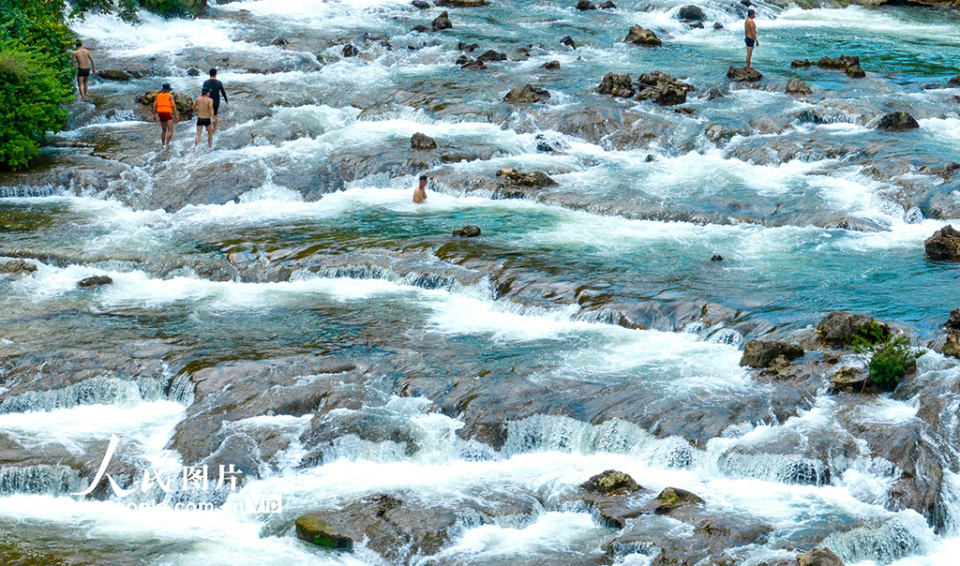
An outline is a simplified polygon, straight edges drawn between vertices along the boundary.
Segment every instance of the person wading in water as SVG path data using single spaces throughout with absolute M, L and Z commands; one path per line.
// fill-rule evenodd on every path
M 428 177 L 425 175 L 421 175 L 419 179 L 419 185 L 415 188 L 413 198 L 413 202 L 417 204 L 422 204 L 427 199 L 426 188 L 428 181 Z
M 176 107 L 175 100 L 169 83 L 164 83 L 154 103 L 153 109 L 154 113 L 154 120 L 160 121 L 161 127 L 161 135 L 162 149 L 167 149 L 169 143 L 172 138 L 175 120 L 179 121 L 180 117 Z
M 210 78 L 203 83 L 202 88 L 208 90 L 212 99 L 213 107 L 212 125 L 214 133 L 218 126 L 218 115 L 220 104 L 220 96 L 222 93 L 225 104 L 229 102 L 225 91 L 222 82 L 217 79 L 217 68 L 212 68 L 209 72 Z
M 759 45 L 757 38 L 757 34 L 756 25 L 754 19 L 756 14 L 754 10 L 750 9 L 747 13 L 747 18 L 745 21 L 745 33 L 746 55 L 746 70 L 748 71 L 752 70 L 751 63 L 752 55 L 754 47 Z
M 195 141 L 195 150 L 198 146 L 201 139 L 203 128 L 206 128 L 207 132 L 208 147 L 212 148 L 212 141 L 214 130 L 211 119 L 214 115 L 214 107 L 212 98 L 209 96 L 210 91 L 203 88 L 201 96 L 196 99 L 193 104 L 193 109 L 197 114 L 197 131 Z
M 92 74 L 96 74 L 94 60 L 90 52 L 82 46 L 82 41 L 76 40 L 76 49 L 72 55 L 72 59 L 76 62 L 78 69 L 77 83 L 80 95 L 83 101 L 87 101 L 88 87 L 88 77 Z

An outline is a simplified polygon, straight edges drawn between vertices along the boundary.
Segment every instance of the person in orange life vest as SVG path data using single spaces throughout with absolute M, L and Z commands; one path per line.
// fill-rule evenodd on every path
M 154 113 L 154 120 L 159 121 L 161 125 L 161 141 L 163 150 L 167 148 L 172 138 L 175 121 L 179 121 L 180 117 L 176 107 L 174 96 L 169 83 L 164 83 L 154 103 L 153 109 Z

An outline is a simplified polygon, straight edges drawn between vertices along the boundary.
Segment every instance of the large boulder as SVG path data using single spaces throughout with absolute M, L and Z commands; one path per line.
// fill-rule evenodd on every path
M 779 341 L 767 341 L 752 339 L 746 343 L 743 355 L 740 362 L 740 366 L 749 366 L 755 368 L 766 368 L 770 366 L 773 361 L 782 356 L 789 361 L 796 359 L 804 355 L 804 351 L 802 347 L 795 344 Z
M 600 94 L 604 94 L 622 98 L 627 98 L 632 97 L 635 93 L 632 81 L 629 75 L 625 74 L 620 74 L 608 73 L 603 79 L 596 91 Z
M 632 495 L 643 490 L 632 477 L 625 473 L 613 470 L 608 470 L 592 477 L 582 484 L 576 497 L 591 507 L 598 516 L 609 526 L 616 528 L 624 528 L 628 519 L 638 516 L 643 513 L 643 509 L 633 500 Z
M 638 91 L 636 96 L 637 100 L 652 100 L 663 107 L 685 103 L 688 93 L 694 91 L 694 87 L 660 71 L 650 73 L 645 73 L 638 77 L 637 85 Z
M 415 150 L 432 150 L 437 148 L 436 140 L 422 133 L 418 132 L 411 137 L 411 147 Z
M 799 96 L 805 96 L 811 94 L 812 91 L 808 85 L 801 79 L 795 77 L 789 79 L 786 88 L 786 93 Z
M 645 47 L 656 47 L 662 45 L 662 40 L 659 39 L 654 32 L 638 25 L 636 25 L 631 27 L 624 41 L 624 42 Z
M 797 556 L 797 566 L 844 566 L 843 562 L 834 552 L 827 548 L 817 548 Z
M 607 470 L 590 478 L 579 487 L 585 491 L 599 493 L 605 495 L 627 494 L 636 492 L 642 489 L 632 477 L 628 474 L 614 470 Z
M 504 98 L 504 102 L 516 104 L 537 103 L 547 101 L 550 97 L 549 92 L 545 89 L 535 87 L 529 84 L 514 88 Z
M 924 242 L 926 254 L 930 259 L 937 260 L 960 261 L 960 233 L 952 225 L 948 225 L 936 232 Z
M 727 78 L 735 82 L 755 82 L 760 80 L 764 77 L 760 72 L 755 69 L 748 70 L 745 68 L 741 68 L 733 66 L 730 66 L 727 74 Z
M 856 337 L 859 336 L 871 342 L 876 342 L 870 335 L 873 328 L 878 329 L 881 341 L 890 336 L 890 328 L 885 324 L 865 315 L 843 311 L 834 311 L 821 320 L 815 328 L 820 342 L 825 345 L 832 346 L 846 347 L 851 345 Z
M 544 172 L 538 170 L 526 173 L 520 172 L 512 168 L 505 168 L 500 170 L 496 173 L 497 177 L 501 178 L 508 183 L 523 187 L 540 188 L 558 184 Z
M 681 8 L 678 13 L 678 19 L 685 21 L 696 22 L 702 22 L 706 19 L 706 15 L 700 7 L 693 5 L 689 5 Z
M 322 547 L 345 550 L 349 551 L 353 549 L 354 540 L 342 533 L 319 515 L 311 514 L 299 517 L 295 522 L 296 536 L 300 539 Z
M 906 112 L 893 112 L 883 116 L 878 123 L 878 129 L 885 131 L 896 132 L 901 132 L 919 128 L 919 125 L 915 118 Z

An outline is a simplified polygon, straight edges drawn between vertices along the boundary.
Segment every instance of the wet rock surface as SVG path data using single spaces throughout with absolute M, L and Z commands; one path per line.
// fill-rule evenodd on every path
M 648 47 L 654 47 L 661 46 L 663 42 L 657 36 L 654 32 L 638 25 L 630 28 L 628 34 L 624 40 L 626 43 Z
M 934 260 L 960 261 L 960 231 L 955 230 L 952 225 L 948 225 L 934 233 L 931 237 L 924 241 L 924 245 L 927 257 Z

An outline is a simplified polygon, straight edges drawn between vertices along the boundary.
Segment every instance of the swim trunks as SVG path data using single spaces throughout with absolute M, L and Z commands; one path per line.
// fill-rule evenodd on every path
M 746 37 L 745 38 L 745 43 L 747 47 L 753 47 L 756 45 L 756 41 L 754 38 Z
M 90 75 L 91 69 L 89 68 L 83 69 L 85 68 L 79 68 L 78 71 L 78 77 L 89 77 Z
M 172 113 L 162 112 L 158 112 L 158 118 L 160 122 L 167 122 L 172 120 Z
M 202 118 L 198 118 L 197 121 L 197 127 L 201 127 L 210 126 L 211 124 L 211 119 L 207 118 L 206 119 Z

